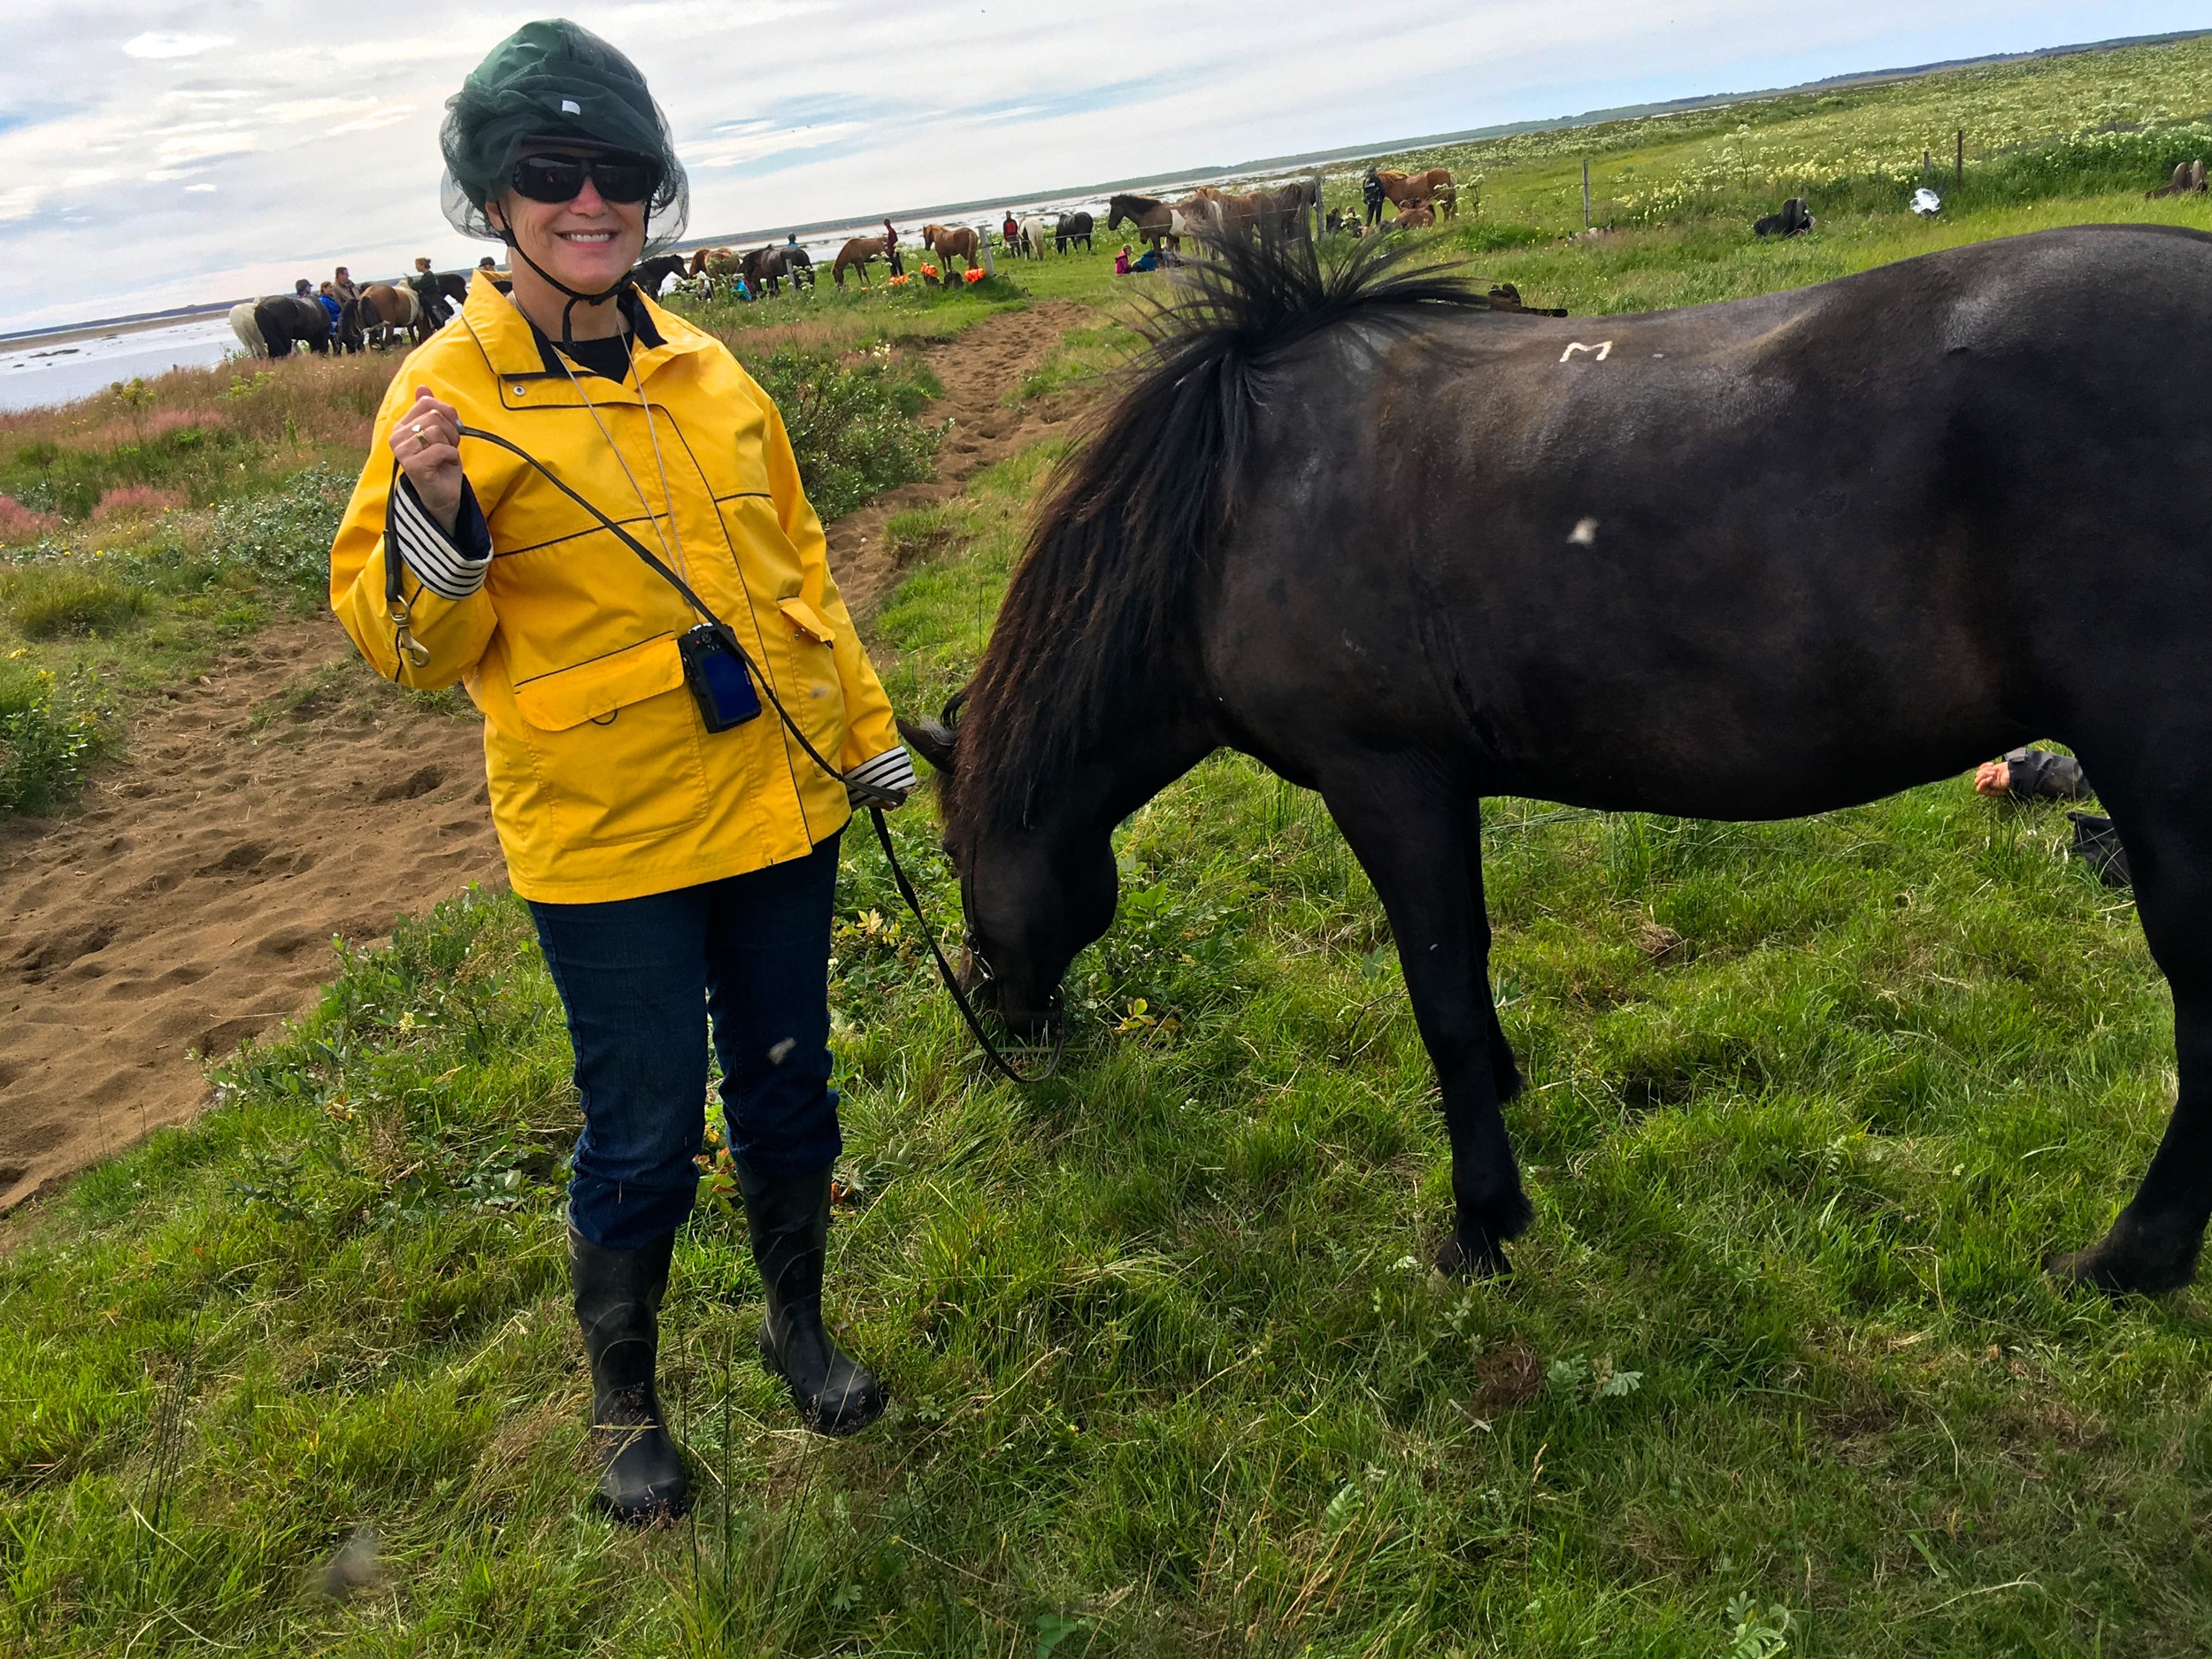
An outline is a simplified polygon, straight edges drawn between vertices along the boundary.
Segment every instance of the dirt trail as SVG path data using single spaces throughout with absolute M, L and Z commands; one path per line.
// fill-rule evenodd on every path
M 1002 407 L 999 401 L 1032 369 L 1042 364 L 1064 332 L 1097 319 L 1090 309 L 1071 302 L 1052 302 L 995 317 L 948 341 L 918 349 L 942 384 L 944 396 L 929 405 L 921 418 L 927 424 L 956 421 L 941 445 L 936 479 L 889 491 L 828 528 L 832 566 L 850 609 L 864 616 L 897 573 L 885 533 L 887 520 L 902 511 L 959 495 L 971 474 L 1045 435 L 1066 418 L 1071 402 L 1064 396 L 1038 400 L 1018 411 Z
M 374 680 L 331 618 L 274 626 L 133 718 L 128 761 L 94 780 L 73 817 L 0 826 L 0 1213 L 158 1126 L 187 1119 L 207 1096 L 200 1062 L 308 1008 L 333 971 L 332 936 L 359 943 L 387 936 L 398 911 L 419 913 L 473 881 L 503 887 L 504 872 L 488 812 L 479 721 L 430 710 Z M 882 541 L 884 520 L 906 506 L 956 494 L 967 474 L 1046 431 L 1059 411 L 1006 411 L 997 403 L 1087 311 L 1056 303 L 995 317 L 925 351 L 947 391 L 925 419 L 956 418 L 935 481 L 899 490 L 830 527 L 833 565 L 853 611 L 864 616 L 895 572 Z

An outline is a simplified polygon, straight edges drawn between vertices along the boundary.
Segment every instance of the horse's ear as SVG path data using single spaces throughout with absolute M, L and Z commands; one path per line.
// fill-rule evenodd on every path
M 896 723 L 900 736 L 937 772 L 949 775 L 956 771 L 957 733 L 935 721 L 926 721 L 918 725 L 900 718 Z

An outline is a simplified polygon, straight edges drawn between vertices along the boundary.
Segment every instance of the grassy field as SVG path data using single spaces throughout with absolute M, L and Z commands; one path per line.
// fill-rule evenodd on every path
M 473 895 L 403 929 L 388 951 L 345 956 L 317 1014 L 220 1069 L 219 1110 L 96 1170 L 13 1229 L 0 1279 L 0 1651 L 44 1653 L 1159 1655 L 2189 1655 L 2212 1647 L 2212 1427 L 2203 1292 L 2120 1306 L 2055 1292 L 2038 1259 L 2097 1237 L 2147 1160 L 2173 1094 L 2169 1004 L 2127 901 L 2067 857 L 2062 812 L 1986 803 L 1959 780 L 1816 820 L 1746 827 L 1493 802 L 1487 838 L 1501 1016 L 1532 1082 L 1509 1113 L 1539 1216 L 1507 1286 L 1444 1284 L 1423 1265 L 1448 1217 L 1442 1132 L 1379 906 L 1315 800 L 1230 757 L 1202 765 L 1124 827 L 1120 920 L 1071 976 L 1071 1047 L 1060 1080 L 1027 1093 L 990 1081 L 941 994 L 869 837 L 849 836 L 833 981 L 849 1195 L 832 1239 L 841 1312 L 897 1402 L 886 1423 L 849 1444 L 808 1440 L 749 1356 L 758 1291 L 722 1177 L 680 1241 L 667 1325 L 669 1392 L 703 1481 L 691 1521 L 644 1537 L 611 1532 L 583 1506 L 585 1376 L 565 1300 L 558 1186 L 576 1116 L 558 1009 L 518 905 Z M 1497 165 L 1460 241 L 1539 302 L 1598 312 L 1766 290 L 2038 223 L 2206 214 L 2125 191 L 1981 203 L 1926 227 L 1879 203 L 1829 212 L 1812 238 L 1770 248 L 1717 211 L 1565 242 L 1561 223 L 1492 217 L 1521 173 L 1541 201 L 1548 151 Z M 963 498 L 892 520 L 913 566 L 872 626 L 895 703 L 933 709 L 975 661 L 1054 446 L 984 473 Z M 835 311 L 752 308 L 757 348 L 864 355 L 909 315 L 850 295 Z M 1104 316 L 1009 399 L 1060 392 L 1110 365 L 1126 336 Z M 894 820 L 942 929 L 957 903 L 919 803 Z M 1034 294 L 1109 301 L 1104 251 L 1012 275 Z M 2112 91 L 2187 114 L 2195 81 Z M 332 1598 L 324 1565 L 351 1540 L 360 1588 Z M 2175 54 L 2098 60 L 2154 82 Z

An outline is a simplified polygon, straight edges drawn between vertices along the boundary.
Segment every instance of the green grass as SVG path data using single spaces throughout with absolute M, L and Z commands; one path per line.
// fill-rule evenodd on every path
M 388 953 L 350 956 L 315 1018 L 222 1068 L 217 1111 L 86 1176 L 6 1260 L 0 1307 L 33 1340 L 0 1348 L 2 1475 L 0 1640 L 23 1652 L 618 1654 L 1014 1652 L 1227 1653 L 1761 1654 L 1833 1655 L 2196 1653 L 2212 1632 L 2200 1516 L 2212 1488 L 2200 1294 L 2118 1307 L 2054 1291 L 2038 1256 L 2096 1235 L 2147 1157 L 2171 1094 L 2167 1003 L 2127 904 L 2066 858 L 2062 814 L 1987 804 L 1960 780 L 1798 824 L 1739 827 L 1494 803 L 1489 847 L 1502 1015 L 1532 1086 L 1510 1112 L 1540 1217 L 1509 1286 L 1448 1286 L 1421 1265 L 1447 1220 L 1445 1148 L 1378 902 L 1313 799 L 1227 757 L 1172 787 L 1121 832 L 1122 918 L 1071 976 L 1074 1039 L 1061 1082 L 1026 1093 L 989 1080 L 935 983 L 870 841 L 855 832 L 840 901 L 833 1002 L 854 1202 L 833 1233 L 838 1310 L 898 1402 L 884 1425 L 849 1444 L 804 1440 L 748 1354 L 757 1296 L 739 1218 L 711 1195 L 682 1238 L 668 1316 L 668 1388 L 703 1479 L 696 1521 L 641 1539 L 607 1530 L 584 1509 L 582 1379 L 564 1302 L 557 1187 L 575 1114 L 559 1011 L 518 904 L 472 896 L 403 928 Z M 1035 449 L 980 478 L 878 620 L 899 705 L 928 708 L 966 672 L 1051 452 Z M 342 1607 L 315 1590 L 318 1564 L 364 1525 L 380 1539 L 385 1586 Z M 942 928 L 957 904 L 922 811 L 895 820 Z

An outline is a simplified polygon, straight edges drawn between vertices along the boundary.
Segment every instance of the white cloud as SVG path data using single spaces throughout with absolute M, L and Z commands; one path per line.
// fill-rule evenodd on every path
M 708 145 L 695 149 L 680 146 L 680 153 L 687 166 L 715 168 L 728 167 L 783 152 L 819 148 L 839 142 L 868 130 L 864 122 L 849 120 L 777 130 L 765 122 L 734 123 Z
M 186 194 L 216 193 L 219 187 L 211 183 L 196 183 L 186 187 Z
M 127 55 L 143 59 L 162 60 L 190 58 L 214 49 L 234 44 L 233 37 L 149 31 L 123 42 L 121 49 Z
M 409 104 L 396 104 L 381 108 L 348 122 L 325 129 L 326 136 L 371 131 L 395 125 L 404 120 L 414 112 L 415 106 Z
M 23 186 L 0 191 L 0 222 L 27 219 L 35 212 L 43 193 L 36 186 Z

